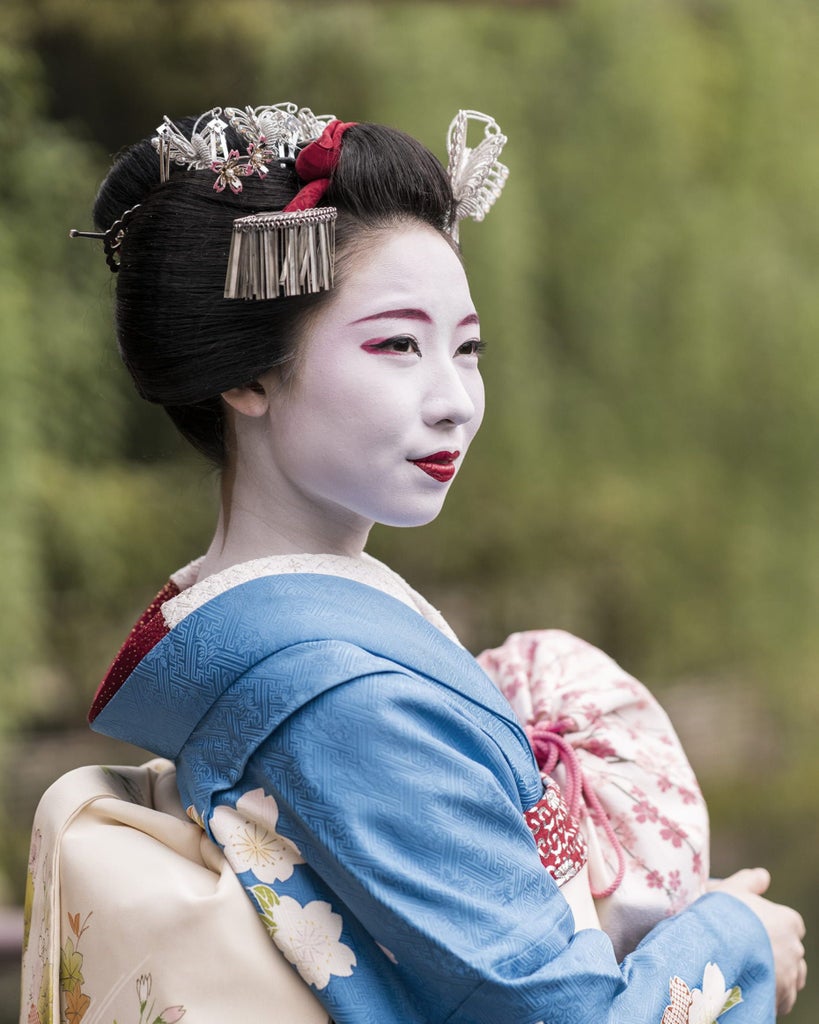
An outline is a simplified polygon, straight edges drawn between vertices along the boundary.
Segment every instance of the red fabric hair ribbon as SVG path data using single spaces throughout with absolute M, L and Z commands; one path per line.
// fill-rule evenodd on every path
M 315 208 L 330 185 L 330 175 L 337 165 L 341 148 L 342 137 L 345 131 L 357 123 L 344 123 L 335 119 L 324 130 L 321 136 L 307 145 L 298 155 L 295 165 L 296 173 L 301 180 L 307 183 L 286 207 L 283 212 L 292 212 Z

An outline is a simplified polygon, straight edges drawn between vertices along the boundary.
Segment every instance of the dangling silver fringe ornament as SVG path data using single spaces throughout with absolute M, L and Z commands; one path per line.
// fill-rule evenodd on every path
M 300 211 L 261 213 L 234 220 L 225 284 L 224 297 L 231 299 L 271 299 L 318 292 L 331 289 L 333 284 L 336 208 L 322 207 Z

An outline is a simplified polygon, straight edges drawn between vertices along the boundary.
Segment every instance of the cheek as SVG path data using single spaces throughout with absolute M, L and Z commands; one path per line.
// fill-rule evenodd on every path
M 470 397 L 475 408 L 475 413 L 468 426 L 470 439 L 474 438 L 482 423 L 485 411 L 485 393 L 484 384 L 480 374 L 477 374 L 475 383 L 469 389 Z
M 359 351 L 355 352 L 353 358 L 348 357 L 348 364 L 336 376 L 337 382 L 343 388 L 360 400 L 364 400 L 371 395 L 375 400 L 383 390 L 385 385 L 390 379 L 386 372 L 390 367 L 383 362 L 394 357 L 381 354 L 366 353 Z
M 317 347 L 311 354 L 310 362 L 300 382 L 301 394 L 308 397 L 309 413 L 300 417 L 308 428 L 310 415 L 346 434 L 376 429 L 389 413 L 396 396 L 388 397 L 390 378 L 385 373 L 381 362 L 385 357 L 364 354 L 357 350 L 352 353 L 341 344 Z

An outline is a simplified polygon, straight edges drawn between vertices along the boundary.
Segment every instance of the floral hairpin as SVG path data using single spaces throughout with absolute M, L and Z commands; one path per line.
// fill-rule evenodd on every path
M 447 135 L 448 171 L 456 204 L 452 235 L 454 240 L 458 241 L 458 221 L 468 217 L 480 222 L 499 196 L 509 176 L 509 169 L 498 158 L 507 140 L 493 117 L 471 110 L 460 110 L 449 126 Z M 470 121 L 484 124 L 484 136 L 475 148 L 469 149 L 466 144 Z
M 260 177 L 266 176 L 270 162 L 294 161 L 298 146 L 316 138 L 335 117 L 331 115 L 316 115 L 308 108 L 300 108 L 292 101 L 253 108 L 215 107 L 199 116 L 189 138 L 165 115 L 152 142 L 159 155 L 161 182 L 168 181 L 172 162 L 192 170 L 211 169 L 216 175 L 214 189 L 221 192 L 228 186 L 235 194 L 242 191 L 242 178 L 256 174 Z M 245 153 L 229 148 L 225 133 L 231 126 L 245 139 Z

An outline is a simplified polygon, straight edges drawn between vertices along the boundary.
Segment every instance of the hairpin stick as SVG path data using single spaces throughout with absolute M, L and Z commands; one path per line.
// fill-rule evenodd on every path
M 109 267 L 114 273 L 118 272 L 120 259 L 119 250 L 125 236 L 127 225 L 135 211 L 140 208 L 140 203 L 124 211 L 120 217 L 111 226 L 106 232 L 89 232 L 70 229 L 69 237 L 81 237 L 102 240 L 106 261 Z

